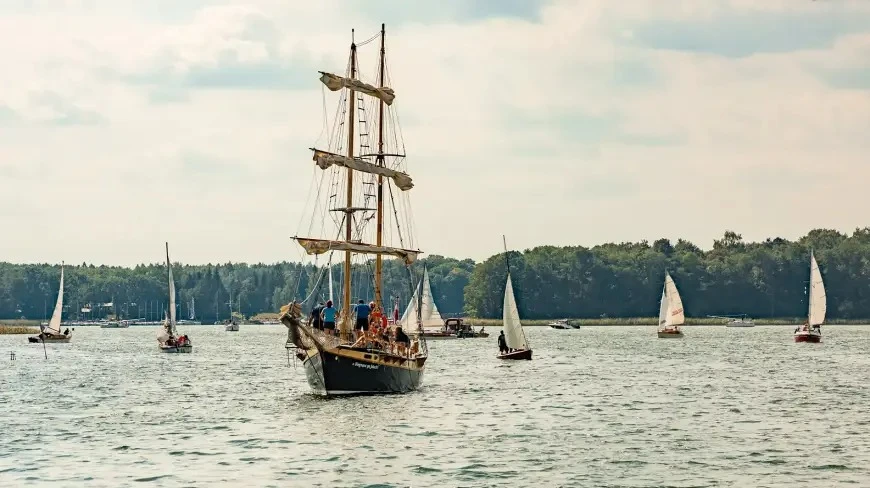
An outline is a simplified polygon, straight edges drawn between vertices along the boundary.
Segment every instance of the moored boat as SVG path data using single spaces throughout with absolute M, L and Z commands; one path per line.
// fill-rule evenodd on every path
M 683 333 L 680 326 L 684 324 L 685 318 L 681 299 L 674 281 L 667 271 L 663 288 L 660 304 L 659 323 L 657 333 L 658 338 L 683 338 Z
M 794 342 L 820 343 L 822 339 L 821 326 L 824 322 L 826 313 L 826 294 L 823 279 L 817 261 L 811 251 L 810 271 L 809 294 L 808 312 L 807 321 L 801 326 L 796 329 L 794 333 Z
M 187 335 L 178 335 L 176 328 L 176 294 L 170 259 L 169 260 L 168 243 L 166 243 L 166 264 L 168 275 L 169 304 L 162 327 L 158 331 L 158 350 L 164 353 L 192 353 L 192 343 Z
M 383 312 L 382 288 L 383 256 L 401 258 L 409 272 L 409 290 L 412 265 L 421 251 L 411 248 L 413 242 L 407 218 L 398 218 L 406 211 L 407 197 L 400 203 L 395 199 L 413 187 L 411 177 L 405 172 L 406 164 L 395 114 L 387 114 L 396 94 L 387 84 L 385 30 L 382 24 L 377 86 L 358 80 L 357 44 L 352 43 L 347 71 L 343 77 L 322 71 L 320 81 L 332 91 L 341 91 L 340 113 L 344 121 L 335 121 L 336 132 L 330 139 L 330 152 L 313 148 L 316 165 L 325 172 L 318 197 L 324 197 L 311 208 L 312 223 L 305 228 L 314 230 L 314 216 L 324 217 L 319 225 L 322 237 L 293 237 L 309 255 L 343 255 L 340 309 L 336 317 L 331 306 L 325 307 L 322 322 L 302 320 L 302 305 L 316 307 L 320 285 L 332 260 L 314 277 L 314 291 L 304 300 L 290 302 L 281 309 L 280 320 L 288 329 L 287 347 L 301 360 L 309 386 L 317 394 L 326 396 L 401 393 L 416 390 L 422 384 L 428 353 L 426 339 L 422 335 L 422 294 L 418 294 L 414 316 L 406 317 L 405 326 L 413 330 L 403 330 L 401 323 L 390 324 Z M 374 299 L 371 306 L 362 299 L 352 300 L 351 290 L 368 290 L 373 285 Z M 376 124 L 369 122 L 364 95 L 371 97 L 378 114 Z M 394 224 L 395 232 L 384 233 L 384 226 Z M 376 142 L 368 140 L 372 132 L 377 134 Z M 365 259 L 353 266 L 354 257 Z M 351 308 L 352 301 L 360 302 Z
M 234 321 L 231 321 L 231 322 L 225 325 L 225 331 L 239 331 L 239 324 Z
M 497 358 L 508 360 L 532 360 L 532 350 L 529 346 L 521 322 L 518 309 L 515 298 L 511 279 L 509 261 L 509 254 L 505 243 L 506 281 L 503 304 L 503 328 L 507 347 L 507 351 L 501 351 Z
M 36 336 L 28 337 L 28 343 L 68 343 L 71 339 L 71 335 L 69 327 L 61 334 L 61 325 L 63 306 L 64 284 L 64 265 L 62 262 L 58 294 L 55 307 L 48 325 L 41 327 L 41 332 Z

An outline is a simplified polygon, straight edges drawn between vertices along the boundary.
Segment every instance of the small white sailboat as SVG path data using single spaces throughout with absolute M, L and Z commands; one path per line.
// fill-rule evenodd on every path
M 676 286 L 670 274 L 666 272 L 665 282 L 663 288 L 660 306 L 659 321 L 657 334 L 659 338 L 683 338 L 683 333 L 680 326 L 684 324 L 685 320 L 682 302 Z
M 447 330 L 445 323 L 435 303 L 430 284 L 428 270 L 424 267 L 423 277 L 411 299 L 409 304 L 401 318 L 400 322 L 406 330 L 418 330 L 422 327 L 422 336 L 428 339 L 448 339 L 457 338 L 456 334 Z M 416 327 L 411 322 L 418 322 Z
M 501 359 L 524 360 L 532 360 L 532 351 L 528 345 L 521 322 L 514 294 L 510 273 L 508 254 L 505 241 L 505 254 L 507 270 L 506 284 L 505 288 L 503 306 L 503 331 L 508 352 L 502 351 L 497 357 Z
M 61 334 L 61 325 L 63 306 L 64 284 L 64 265 L 62 262 L 59 289 L 55 307 L 51 318 L 47 326 L 42 329 L 39 335 L 29 337 L 28 340 L 31 343 L 38 343 L 42 342 L 53 343 L 68 343 L 71 339 L 71 334 L 68 329 Z
M 192 345 L 190 339 L 185 335 L 178 336 L 176 328 L 176 295 L 174 282 L 168 250 L 168 243 L 166 243 L 166 264 L 168 273 L 169 305 L 163 326 L 158 331 L 158 346 L 160 351 L 166 353 L 192 353 Z
M 826 294 L 822 277 L 818 264 L 812 252 L 811 253 L 809 293 L 808 314 L 807 322 L 795 330 L 794 337 L 795 342 L 804 342 L 817 343 L 821 342 L 821 326 L 824 322 L 826 313 Z
M 230 320 L 225 326 L 225 331 L 230 331 L 235 332 L 239 331 L 240 327 L 233 314 L 232 305 L 232 296 L 231 294 L 229 300 L 230 316 Z M 239 310 L 239 315 L 241 315 L 240 310 L 241 294 L 239 294 L 238 306 Z

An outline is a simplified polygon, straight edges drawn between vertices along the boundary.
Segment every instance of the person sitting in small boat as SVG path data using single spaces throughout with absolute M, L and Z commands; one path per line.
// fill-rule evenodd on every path
M 504 331 L 502 330 L 498 338 L 498 343 L 501 355 L 506 353 L 510 351 L 509 350 L 506 343 L 506 338 L 504 334 Z
M 64 336 L 68 336 L 69 334 L 69 328 L 66 328 L 63 333 Z

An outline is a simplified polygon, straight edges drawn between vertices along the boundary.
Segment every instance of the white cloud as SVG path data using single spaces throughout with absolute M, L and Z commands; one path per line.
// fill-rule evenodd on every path
M 533 18 L 504 6 L 497 16 L 453 6 L 431 23 L 405 8 L 400 24 L 387 26 L 390 72 L 416 187 L 412 192 L 419 246 L 428 252 L 480 259 L 499 250 L 498 235 L 508 233 L 513 247 L 686 237 L 706 247 L 728 227 L 750 238 L 797 237 L 813 226 L 849 228 L 866 225 L 861 184 L 870 174 L 865 162 L 870 128 L 870 96 L 859 75 L 868 71 L 870 32 L 820 33 L 816 45 L 777 36 L 766 50 L 764 32 L 741 44 L 739 57 L 712 52 L 718 44 L 669 44 L 666 50 L 645 43 L 657 25 L 722 25 L 717 35 L 740 42 L 745 19 L 822 15 L 841 22 L 869 12 L 864 2 L 744 2 L 735 0 L 678 3 L 552 1 Z M 0 69 L 3 90 L 0 94 L 0 229 L 15 229 L 19 238 L 4 242 L 0 259 L 15 261 L 90 261 L 125 264 L 159 260 L 160 242 L 170 240 L 179 259 L 188 262 L 295 259 L 298 254 L 286 237 L 295 233 L 311 175 L 310 147 L 321 132 L 323 109 L 316 68 L 340 73 L 345 66 L 351 26 L 359 42 L 377 31 L 378 3 L 367 2 L 363 12 L 340 2 L 240 1 L 236 4 L 97 2 L 44 2 L 0 15 L 0 41 L 12 49 Z M 376 45 L 361 46 L 361 68 L 370 81 L 375 70 Z M 333 114 L 335 96 L 328 93 L 328 114 Z

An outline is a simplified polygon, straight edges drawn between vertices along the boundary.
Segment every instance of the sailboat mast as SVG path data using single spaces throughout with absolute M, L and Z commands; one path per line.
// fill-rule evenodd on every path
M 377 224 L 376 245 L 382 247 L 383 227 L 383 175 L 378 174 L 377 183 L 377 216 L 376 220 Z M 380 99 L 379 106 L 379 125 L 377 165 L 383 167 L 385 166 L 384 149 L 384 101 Z M 382 298 L 382 256 L 378 254 L 375 261 L 375 278 L 374 282 L 375 300 L 376 307 L 381 308 Z M 379 72 L 379 87 L 385 86 L 385 24 L 382 23 Z
M 348 249 L 345 253 L 343 284 L 343 299 L 341 316 L 340 335 L 341 342 L 346 342 L 348 338 L 350 323 L 351 281 L 351 263 L 352 253 Z M 349 103 L 348 118 L 348 131 L 347 154 L 348 158 L 353 159 L 354 125 L 355 101 L 355 90 L 348 88 Z M 347 167 L 346 200 L 346 206 L 349 210 L 353 205 L 353 170 Z M 355 79 L 356 73 L 356 43 L 352 40 L 351 49 L 350 72 L 350 79 Z M 345 238 L 346 242 L 350 242 L 352 237 L 351 215 L 349 211 L 346 215 L 346 223 Z

